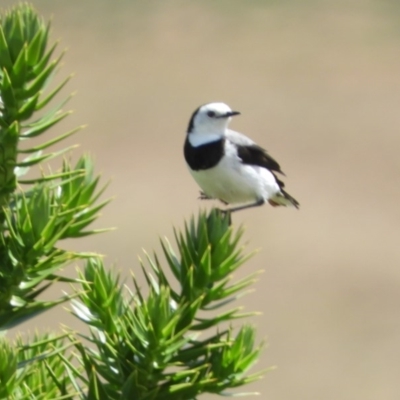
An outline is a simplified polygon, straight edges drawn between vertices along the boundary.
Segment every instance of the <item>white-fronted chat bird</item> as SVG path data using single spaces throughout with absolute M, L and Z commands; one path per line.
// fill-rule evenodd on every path
M 232 204 L 237 205 L 225 210 L 231 212 L 253 207 L 260 206 L 267 202 L 273 206 L 291 206 L 299 209 L 299 204 L 284 188 L 284 183 L 277 177 L 277 173 L 284 175 L 278 163 L 266 151 L 247 136 L 229 129 L 228 126 L 233 116 L 239 115 L 239 111 L 233 111 L 228 105 L 218 102 L 203 105 L 194 111 L 189 122 L 184 148 L 184 156 L 190 172 L 193 177 L 202 190 L 201 199 L 217 199 L 226 204 Z

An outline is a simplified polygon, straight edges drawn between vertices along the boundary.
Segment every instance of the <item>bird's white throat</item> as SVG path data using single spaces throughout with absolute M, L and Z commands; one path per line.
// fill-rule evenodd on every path
M 214 133 L 195 133 L 193 132 L 188 134 L 188 139 L 190 143 L 193 147 L 196 147 L 211 143 L 222 139 L 223 135 L 222 134 Z

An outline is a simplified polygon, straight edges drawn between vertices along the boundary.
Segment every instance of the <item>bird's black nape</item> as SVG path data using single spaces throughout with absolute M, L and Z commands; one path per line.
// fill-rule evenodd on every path
M 200 106 L 194 111 L 191 117 L 188 125 L 187 132 L 188 133 L 192 132 L 194 127 L 194 121 L 195 117 L 202 106 Z

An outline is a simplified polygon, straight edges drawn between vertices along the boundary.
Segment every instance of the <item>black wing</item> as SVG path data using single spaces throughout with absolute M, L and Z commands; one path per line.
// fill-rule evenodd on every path
M 238 155 L 244 164 L 257 165 L 266 168 L 271 171 L 275 171 L 284 175 L 285 175 L 281 169 L 277 161 L 270 156 L 264 149 L 254 143 L 253 145 L 238 145 L 237 148 Z

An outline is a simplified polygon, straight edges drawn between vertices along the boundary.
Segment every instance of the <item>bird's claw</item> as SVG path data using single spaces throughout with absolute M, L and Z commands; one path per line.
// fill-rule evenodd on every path
M 200 194 L 199 199 L 202 200 L 211 200 L 212 198 L 206 195 L 204 192 L 200 191 Z
M 231 225 L 232 223 L 231 213 L 229 209 L 228 210 L 217 208 L 216 207 L 216 211 L 220 214 L 222 218 L 228 218 L 228 224 Z

